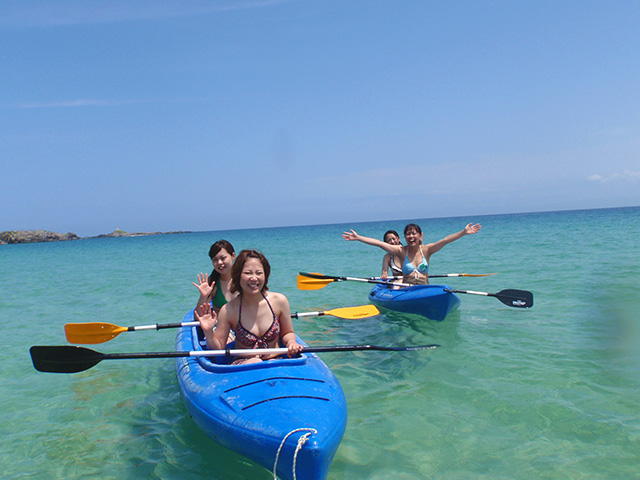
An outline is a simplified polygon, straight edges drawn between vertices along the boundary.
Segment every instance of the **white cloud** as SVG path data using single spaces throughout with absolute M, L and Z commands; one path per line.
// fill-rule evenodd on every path
M 625 170 L 620 173 L 615 173 L 611 175 L 606 177 L 596 174 L 589 176 L 588 180 L 600 182 L 605 183 L 616 181 L 640 181 L 640 171 Z

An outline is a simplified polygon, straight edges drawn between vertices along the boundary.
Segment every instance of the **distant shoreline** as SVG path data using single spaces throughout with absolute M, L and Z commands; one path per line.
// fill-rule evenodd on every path
M 78 240 L 115 237 L 128 237 L 190 233 L 195 233 L 191 231 L 147 232 L 140 232 L 130 233 L 117 229 L 110 233 L 85 237 L 81 237 L 72 232 L 66 233 L 60 233 L 43 230 L 21 230 L 0 232 L 0 245 L 22 243 L 40 243 L 44 242 Z M 504 213 L 490 213 L 470 215 L 436 216 L 427 218 L 401 219 L 383 219 L 379 222 L 402 222 L 460 218 L 479 217 L 477 218 L 522 215 L 533 215 L 538 214 L 583 212 L 605 210 L 639 209 L 640 205 L 628 205 L 626 206 L 602 207 L 531 211 Z M 289 228 L 310 226 L 339 225 L 344 225 L 348 222 L 338 222 L 334 223 L 305 224 L 293 225 L 281 225 L 270 227 L 252 227 L 247 229 Z M 376 222 L 372 220 L 360 221 L 349 222 L 350 226 L 363 223 Z M 236 228 L 228 228 L 225 230 L 245 230 Z
M 110 233 L 87 237 L 81 237 L 72 232 L 64 233 L 53 232 L 45 230 L 30 230 L 8 231 L 0 232 L 0 245 L 8 244 L 39 243 L 61 241 L 73 241 L 77 240 L 101 238 L 120 237 L 132 237 L 158 235 L 165 235 L 187 233 L 192 233 L 187 231 L 155 232 L 138 232 L 130 233 L 117 229 Z

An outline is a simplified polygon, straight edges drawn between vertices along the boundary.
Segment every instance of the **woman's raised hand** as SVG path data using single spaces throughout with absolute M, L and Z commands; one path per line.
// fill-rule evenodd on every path
M 474 234 L 478 232 L 481 228 L 481 225 L 479 224 L 475 224 L 469 223 L 465 228 L 465 234 L 469 235 L 470 234 Z
M 358 240 L 358 234 L 352 229 L 348 232 L 343 232 L 342 236 L 344 240 L 351 241 Z
M 196 320 L 200 322 L 201 328 L 205 331 L 209 331 L 213 330 L 217 323 L 217 314 L 211 309 L 211 305 L 207 302 L 208 303 L 204 303 L 195 309 L 194 313 Z
M 208 274 L 204 273 L 200 273 L 197 277 L 199 283 L 192 282 L 193 285 L 197 287 L 200 292 L 201 297 L 206 298 L 210 296 L 213 290 L 213 284 L 209 285 Z

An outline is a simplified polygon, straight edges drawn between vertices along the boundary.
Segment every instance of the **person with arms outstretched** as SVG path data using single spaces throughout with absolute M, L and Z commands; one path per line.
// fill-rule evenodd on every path
M 418 225 L 411 223 L 406 226 L 404 231 L 406 246 L 389 244 L 374 238 L 359 235 L 352 229 L 348 232 L 343 233 L 343 238 L 348 241 L 359 241 L 363 243 L 381 248 L 390 254 L 402 259 L 402 282 L 410 284 L 428 284 L 428 273 L 431 256 L 448 244 L 465 236 L 477 233 L 481 228 L 480 224 L 469 223 L 464 229 L 448 236 L 436 242 L 427 244 L 423 244 L 423 233 Z

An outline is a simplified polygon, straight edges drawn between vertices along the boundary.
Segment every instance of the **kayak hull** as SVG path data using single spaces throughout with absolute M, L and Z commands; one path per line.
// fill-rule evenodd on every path
M 346 428 L 347 412 L 345 396 L 337 378 L 315 354 L 303 354 L 297 358 L 276 359 L 249 365 L 231 365 L 229 359 L 214 359 L 210 357 L 185 357 L 176 359 L 176 370 L 182 398 L 193 420 L 207 435 L 220 444 L 256 462 L 271 471 L 278 456 L 277 477 L 283 480 L 294 479 L 293 466 L 295 464 L 295 478 L 302 480 L 324 480 Z M 202 350 L 199 327 L 182 327 L 176 336 L 176 351 Z M 309 436 L 303 446 L 298 448 L 298 440 L 305 435 Z M 183 321 L 192 320 L 192 313 L 188 313 Z
M 447 315 L 459 307 L 460 299 L 455 293 L 446 291 L 452 289 L 445 285 L 416 285 L 408 287 L 403 287 L 394 289 L 391 284 L 376 284 L 369 294 L 369 301 L 378 307 L 400 312 L 420 315 L 433 320 L 441 321 L 445 319 Z

